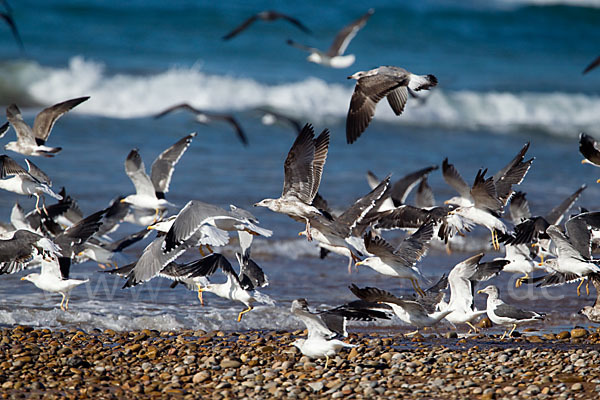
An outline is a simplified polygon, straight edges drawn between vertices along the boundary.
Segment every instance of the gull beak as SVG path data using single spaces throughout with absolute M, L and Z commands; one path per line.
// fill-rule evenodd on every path
M 23 277 L 19 279 L 22 281 L 26 280 L 26 277 Z
M 154 225 L 149 225 L 147 228 L 147 230 L 154 230 L 156 229 Z
M 306 233 L 305 231 L 300 231 L 302 232 L 298 232 L 298 236 L 302 236 L 307 234 Z
M 543 266 L 544 264 L 545 263 L 542 262 L 538 263 L 538 266 Z
M 347 79 L 352 79 L 353 77 L 352 76 L 348 76 Z
M 81 256 L 85 253 L 82 251 L 78 253 L 77 256 Z
M 121 203 L 125 203 L 125 199 L 121 199 L 120 202 Z
M 581 162 L 581 164 L 585 164 L 589 162 L 588 161 L 587 159 L 582 159 Z
M 485 293 L 483 289 L 482 290 L 478 290 L 477 292 L 478 294 Z
M 596 182 L 596 183 L 600 183 L 600 179 L 599 178 Z
M 358 266 L 363 265 L 363 261 L 357 261 L 356 263 L 355 261 L 355 266 Z

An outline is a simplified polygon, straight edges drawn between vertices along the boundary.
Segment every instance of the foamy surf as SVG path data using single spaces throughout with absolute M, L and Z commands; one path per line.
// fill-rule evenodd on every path
M 308 118 L 315 123 L 332 124 L 345 119 L 352 90 L 351 85 L 332 83 L 313 77 L 299 81 L 273 85 L 264 84 L 253 79 L 207 74 L 198 67 L 174 67 L 159 73 L 146 75 L 108 74 L 102 64 L 74 56 L 66 68 L 52 68 L 31 64 L 21 70 L 7 64 L 0 65 L 1 87 L 0 99 L 7 99 L 6 93 L 17 93 L 16 99 L 28 99 L 39 104 L 50 104 L 81 95 L 90 95 L 92 99 L 76 109 L 72 113 L 83 113 L 114 118 L 135 118 L 151 116 L 169 106 L 185 101 L 199 108 L 214 111 L 251 111 L 258 107 L 270 107 L 302 119 Z M 440 89 L 433 92 L 422 102 L 411 99 L 402 117 L 396 117 L 388 107 L 377 107 L 375 121 L 394 124 L 455 129 L 505 131 L 533 130 L 560 136 L 574 137 L 581 131 L 594 132 L 600 124 L 600 96 L 577 93 L 553 92 L 549 93 L 492 91 L 482 92 L 465 90 L 453 91 Z

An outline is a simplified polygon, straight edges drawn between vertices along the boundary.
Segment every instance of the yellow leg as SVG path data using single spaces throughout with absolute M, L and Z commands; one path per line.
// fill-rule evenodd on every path
M 202 286 L 199 284 L 197 284 L 198 292 L 198 298 L 201 303 L 202 306 L 204 306 L 202 294 L 203 290 Z
M 517 324 L 513 324 L 513 328 L 511 329 L 509 334 L 508 335 L 510 338 L 512 335 L 512 334 L 516 328 L 517 326 Z
M 66 310 L 64 306 L 63 305 L 64 302 L 66 297 L 64 293 L 61 293 L 62 297 L 62 299 L 60 305 L 61 310 L 64 311 Z
M 68 308 L 69 301 L 69 297 L 66 297 L 65 308 L 65 310 L 68 310 L 69 306 Z
M 323 368 L 327 369 L 328 365 L 329 358 L 327 354 L 326 356 L 326 360 L 325 367 Z
M 581 279 L 580 283 L 577 288 L 577 296 L 580 296 L 580 289 L 584 281 L 585 280 Z
M 509 331 L 505 331 L 500 339 L 501 340 L 503 340 L 506 336 L 508 332 Z
M 521 277 L 516 280 L 515 287 L 518 288 L 522 285 L 524 281 L 529 279 L 530 278 L 527 272 L 523 277 Z
M 589 295 L 589 279 L 586 279 L 586 293 L 588 297 Z
M 199 246 L 199 251 L 202 257 L 206 256 L 205 255 L 205 254 L 202 248 L 204 246 L 202 245 Z
M 107 266 L 101 263 L 98 263 L 98 266 L 102 269 L 106 269 L 107 267 Z
M 410 279 L 413 285 L 414 290 L 422 297 L 425 297 L 425 292 L 421 289 L 417 280 L 410 278 L 412 279 Z
M 478 327 L 477 329 L 474 325 L 467 321 L 466 324 L 475 332 L 473 333 L 477 333 L 479 332 Z M 470 334 L 470 331 L 469 332 Z
M 205 246 L 207 249 L 209 253 L 214 253 L 214 252 L 210 245 L 206 244 Z
M 38 206 L 39 204 L 39 195 L 35 194 L 33 195 L 36 197 L 36 201 L 35 208 L 38 213 L 41 214 L 41 212 Z
M 419 334 L 419 330 L 418 329 L 412 332 L 408 332 L 410 333 L 405 334 L 405 336 L 412 336 L 417 334 L 418 332 Z
M 244 314 L 252 310 L 253 308 L 252 306 L 248 306 L 248 308 L 239 313 L 237 320 L 237 322 L 240 322 Z

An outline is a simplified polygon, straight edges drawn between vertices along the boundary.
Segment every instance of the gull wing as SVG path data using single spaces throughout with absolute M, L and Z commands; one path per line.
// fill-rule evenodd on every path
M 164 194 L 168 192 L 170 183 L 175 166 L 190 145 L 197 133 L 191 133 L 178 141 L 159 155 L 154 161 L 151 167 L 151 180 L 158 198 L 164 198 Z
M 526 311 L 505 303 L 500 303 L 502 304 L 498 304 L 494 310 L 494 313 L 500 317 L 510 318 L 512 319 L 519 320 L 532 319 L 540 316 L 539 314 L 531 311 Z
M 427 176 L 422 178 L 420 183 L 415 194 L 414 202 L 417 207 L 424 208 L 430 208 L 435 207 L 435 203 L 436 203 L 433 191 L 431 187 L 429 186 Z
M 406 103 L 408 99 L 408 87 L 402 86 L 394 90 L 389 93 L 386 97 L 390 106 L 396 115 L 400 115 L 403 111 L 405 107 Z
M 453 165 L 448 163 L 448 158 L 445 158 L 442 164 L 442 173 L 444 181 L 455 190 L 459 193 L 459 195 L 465 198 L 470 198 L 471 196 L 470 191 L 471 189 L 461 176 L 457 169 Z
M 585 74 L 597 67 L 599 64 L 600 66 L 600 56 L 595 59 L 586 67 L 582 73 L 583 74 Z
M 33 147 L 37 145 L 36 140 L 34 134 L 32 130 L 29 126 L 23 119 L 20 111 L 16 104 L 10 104 L 6 110 L 6 114 L 8 122 L 12 125 L 15 130 L 18 142 L 20 142 L 29 146 Z
M 565 227 L 570 239 L 571 243 L 586 260 L 592 260 L 591 250 L 592 252 L 592 230 L 596 231 L 600 230 L 600 212 L 589 212 L 587 213 L 580 214 L 571 218 L 565 223 Z
M 257 21 L 259 17 L 258 14 L 250 17 L 244 21 L 239 25 L 231 31 L 221 38 L 224 40 L 229 40 L 231 39 L 247 28 L 256 21 Z
M 547 214 L 546 219 L 551 225 L 556 225 L 560 224 L 565 215 L 586 188 L 586 185 L 582 185 L 581 187 L 576 190 L 573 194 L 568 197 L 560 204 L 551 210 L 549 214 Z
M 532 216 L 529 207 L 529 205 L 524 192 L 515 192 L 511 199 L 509 206 L 509 213 L 511 222 L 516 226 Z
M 498 212 L 502 210 L 502 202 L 498 199 L 495 186 L 492 177 L 485 179 L 486 168 L 485 170 L 479 170 L 474 181 L 474 183 L 470 193 L 474 201 L 475 207 L 493 212 Z
M 433 222 L 430 221 L 425 223 L 415 232 L 411 235 L 405 238 L 396 249 L 395 254 L 399 256 L 403 259 L 407 266 L 411 267 L 418 262 L 421 258 L 425 256 L 429 247 L 429 243 L 433 236 Z
M 25 51 L 24 46 L 19 33 L 15 22 L 11 14 L 6 12 L 0 12 L 0 17 L 5 20 L 5 21 L 8 25 L 10 28 L 14 38 L 17 43 L 22 51 Z
M 126 173 L 134 185 L 136 192 L 136 194 L 141 195 L 155 196 L 155 188 L 150 178 L 145 171 L 145 166 L 137 149 L 132 149 L 125 160 L 125 169 Z
M 43 109 L 35 118 L 33 127 L 33 131 L 37 144 L 41 145 L 45 143 L 51 132 L 52 128 L 57 120 L 64 114 L 83 102 L 88 100 L 90 96 L 86 96 L 65 101 Z
M 573 245 L 568 239 L 558 226 L 554 225 L 550 225 L 546 230 L 546 232 L 550 237 L 556 246 L 559 257 L 568 257 L 580 260 L 584 257 Z
M 365 216 L 374 208 L 377 202 L 384 194 L 390 182 L 390 174 L 382 181 L 370 192 L 366 195 L 360 198 L 350 207 L 339 216 L 336 221 L 344 225 L 349 227 L 349 230 L 353 230 L 356 225 L 360 223 Z
M 359 18 L 343 28 L 336 36 L 332 44 L 326 53 L 331 57 L 338 56 L 344 54 L 348 46 L 351 41 L 356 35 L 361 28 L 365 25 L 367 21 L 374 12 L 374 9 L 369 9 L 366 13 Z
M 0 155 L 0 178 L 3 179 L 8 176 L 23 175 L 30 176 L 30 174 L 10 157 L 6 155 Z
M 123 287 L 130 287 L 149 280 L 157 276 L 166 265 L 173 261 L 187 249 L 183 246 L 178 248 L 170 252 L 166 253 L 163 252 L 164 236 L 157 238 L 147 246 L 131 271 L 127 274 L 128 279 Z
M 403 299 L 398 297 L 387 291 L 373 287 L 367 287 L 360 289 L 355 285 L 348 287 L 357 297 L 365 301 L 379 303 L 395 304 L 403 308 L 412 314 L 417 313 L 428 314 L 422 304 L 414 300 Z
M 52 182 L 51 180 L 46 173 L 45 173 L 31 161 L 27 159 L 25 159 L 25 161 L 28 167 L 28 171 L 30 175 L 36 179 L 36 180 L 49 186 L 52 186 Z
M 312 313 L 308 308 L 308 302 L 304 299 L 297 299 L 292 302 L 291 313 L 303 322 L 308 330 L 308 337 L 310 338 L 316 336 L 330 338 L 336 336 L 336 332 L 330 330 L 318 314 Z
M 408 196 L 414 187 L 418 184 L 420 180 L 427 176 L 431 172 L 438 169 L 438 165 L 433 165 L 418 170 L 410 173 L 406 175 L 393 184 L 390 191 L 395 204 L 400 205 L 405 203 Z
M 470 279 L 477 271 L 477 266 L 484 254 L 480 253 L 465 260 L 455 265 L 448 275 L 448 280 L 450 287 L 450 299 L 448 309 L 467 311 L 472 309 L 473 303 L 473 298 L 472 289 L 473 285 Z
M 263 270 L 248 256 L 244 256 L 236 252 L 236 257 L 240 266 L 239 280 L 242 288 L 246 290 L 252 290 L 256 288 L 267 286 L 269 284 L 268 279 Z

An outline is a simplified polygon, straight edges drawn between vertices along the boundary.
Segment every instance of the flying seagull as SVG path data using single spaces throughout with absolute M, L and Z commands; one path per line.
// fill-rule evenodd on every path
M 40 197 L 46 194 L 59 200 L 63 197 L 55 193 L 50 187 L 52 183 L 49 177 L 29 160 L 25 160 L 28 167 L 28 172 L 11 158 L 5 154 L 0 157 L 0 188 L 12 192 L 23 195 L 36 196 L 36 210 L 40 211 L 38 207 Z
M 197 133 L 191 133 L 178 141 L 159 155 L 154 161 L 151 167 L 151 176 L 149 177 L 145 170 L 145 166 L 137 149 L 131 150 L 126 159 L 125 164 L 125 171 L 135 187 L 136 193 L 122 198 L 119 202 L 127 203 L 136 208 L 141 209 L 146 209 L 155 211 L 155 220 L 161 210 L 165 210 L 168 205 L 172 205 L 165 198 L 165 193 L 169 192 L 169 187 L 171 179 L 175 166 L 189 146 Z
M 585 74 L 594 69 L 599 65 L 600 65 L 600 56 L 595 59 L 586 67 L 582 73 L 583 74 Z
M 335 68 L 346 68 L 353 64 L 355 60 L 355 56 L 351 54 L 343 55 L 349 44 L 361 28 L 365 25 L 367 21 L 374 12 L 374 9 L 369 9 L 365 14 L 355 21 L 343 28 L 336 36 L 331 46 L 326 52 L 288 40 L 287 43 L 290 45 L 310 53 L 306 60 L 322 65 Z
M 490 285 L 485 288 L 478 291 L 477 293 L 484 293 L 488 295 L 487 302 L 487 312 L 488 316 L 493 323 L 499 325 L 504 325 L 513 326 L 510 332 L 505 331 L 501 338 L 502 341 L 507 334 L 510 337 L 518 324 L 537 321 L 544 319 L 544 315 L 531 311 L 525 311 L 517 308 L 506 303 L 499 298 L 499 291 L 497 287 L 493 285 Z
M 186 103 L 182 103 L 170 107 L 155 115 L 155 118 L 160 118 L 167 114 L 177 110 L 186 110 L 196 115 L 196 120 L 200 123 L 207 124 L 213 121 L 224 121 L 232 125 L 239 139 L 245 147 L 248 145 L 248 141 L 247 137 L 238 121 L 230 114 L 226 114 L 209 112 L 195 108 Z
M 408 88 L 415 91 L 426 90 L 437 85 L 437 78 L 433 75 L 415 75 L 402 68 L 394 66 L 382 66 L 368 71 L 359 71 L 348 77 L 357 81 L 351 100 L 346 122 L 346 137 L 349 144 L 354 143 L 365 130 L 373 118 L 377 104 L 383 97 L 387 97 L 390 106 L 396 115 L 400 115 L 403 111 L 408 98 Z
M 313 126 L 307 123 L 297 137 L 290 150 L 284 163 L 284 184 L 281 196 L 276 199 L 264 199 L 253 205 L 267 208 L 272 211 L 285 214 L 298 221 L 304 221 L 306 225 L 307 239 L 312 240 L 310 233 L 310 219 L 315 218 L 326 218 L 320 210 L 312 205 L 318 190 L 329 147 L 329 130 L 324 130 L 315 140 Z
M 579 149 L 584 158 L 581 162 L 583 164 L 590 164 L 597 167 L 600 167 L 600 155 L 599 146 L 596 140 L 591 136 L 584 133 L 580 133 L 579 140 Z M 600 184 L 600 178 L 596 181 Z
M 6 23 L 9 27 L 16 42 L 21 50 L 22 51 L 26 50 L 25 49 L 19 33 L 15 22 L 10 10 L 6 10 L 6 12 L 2 11 L 1 13 L 0 11 L 0 16 Z M 8 3 L 4 2 L 5 6 Z
M 64 114 L 83 102 L 89 99 L 89 96 L 64 101 L 44 109 L 35 117 L 33 128 L 30 127 L 23 119 L 20 111 L 16 104 L 9 105 L 6 110 L 7 119 L 11 126 L 16 130 L 17 141 L 10 142 L 5 145 L 5 149 L 29 156 L 39 156 L 52 157 L 56 153 L 60 151 L 61 147 L 50 147 L 45 145 L 47 140 L 56 121 Z
M 308 331 L 308 338 L 295 340 L 291 345 L 295 346 L 305 355 L 312 358 L 326 357 L 325 369 L 327 368 L 329 357 L 333 356 L 343 348 L 351 348 L 357 346 L 343 342 L 337 338 L 349 336 L 346 330 L 346 320 L 372 321 L 376 319 L 389 319 L 389 309 L 375 303 L 356 301 L 329 310 L 313 312 L 309 310 L 307 299 L 297 299 L 292 302 L 291 313 L 305 324 Z
M 48 254 L 43 257 L 41 268 L 41 273 L 33 273 L 23 277 L 20 279 L 32 282 L 37 287 L 42 290 L 50 292 L 59 293 L 63 296 L 59 307 L 64 311 L 68 310 L 69 296 L 72 289 L 89 281 L 89 279 L 82 280 L 70 279 L 69 274 L 70 260 L 66 259 L 61 264 L 55 254 Z
M 309 29 L 297 19 L 288 15 L 272 10 L 265 10 L 267 11 L 262 11 L 252 16 L 247 19 L 233 30 L 221 38 L 224 40 L 229 40 L 236 36 L 255 22 L 259 20 L 263 21 L 270 22 L 281 19 L 285 20 L 291 23 L 297 27 L 301 30 L 306 33 L 312 33 Z

